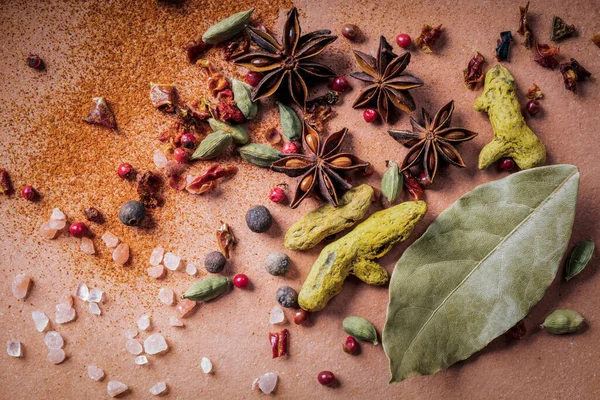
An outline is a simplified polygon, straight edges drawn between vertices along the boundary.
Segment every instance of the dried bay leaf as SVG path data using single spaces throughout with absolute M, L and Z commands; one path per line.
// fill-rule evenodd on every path
M 526 170 L 497 181 L 481 185 L 459 199 L 436 219 L 422 236 L 406 250 L 396 265 L 390 284 L 390 299 L 383 336 L 383 346 L 390 362 L 391 378 L 390 383 L 399 382 L 411 376 L 433 374 L 471 356 L 520 321 L 542 297 L 556 275 L 560 261 L 567 247 L 573 224 L 579 183 L 579 169 L 570 165 L 556 165 Z

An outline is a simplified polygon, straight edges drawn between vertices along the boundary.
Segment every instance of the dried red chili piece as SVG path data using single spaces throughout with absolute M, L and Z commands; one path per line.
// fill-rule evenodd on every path
M 272 358 L 275 358 L 283 356 L 287 354 L 288 344 L 288 339 L 289 333 L 288 329 L 283 329 L 282 331 L 276 332 L 269 332 L 269 339 L 271 346 L 272 354 Z
M 163 181 L 159 175 L 150 171 L 144 173 L 137 176 L 137 190 L 141 203 L 148 208 L 155 208 L 161 206 L 163 202 L 161 195 L 162 185 L 163 187 Z
M 175 86 L 171 85 L 151 83 L 150 93 L 150 97 L 152 105 L 156 108 L 160 110 L 165 112 L 172 113 L 175 111 L 175 107 L 177 100 L 177 92 Z
M 409 194 L 413 200 L 419 200 L 424 195 L 424 191 L 422 185 L 418 181 L 413 175 L 413 174 L 408 171 L 404 171 L 404 184 Z
M 575 94 L 577 91 L 577 82 L 581 81 L 591 76 L 591 73 L 582 66 L 573 58 L 571 58 L 570 61 L 560 64 L 559 70 L 563 76 L 565 87 L 566 89 L 574 92 Z
M 528 90 L 527 97 L 529 99 L 534 100 L 538 100 L 542 98 L 543 96 L 542 90 L 540 89 L 538 85 L 534 83 L 532 87 Z
M 523 45 L 529 50 L 533 46 L 534 40 L 533 32 L 531 30 L 528 24 L 528 16 L 529 0 L 525 7 L 520 6 L 520 19 L 518 33 L 524 36 L 524 41 Z
M 431 53 L 433 52 L 432 48 L 437 40 L 441 36 L 442 30 L 442 25 L 435 27 L 426 24 L 422 26 L 422 31 L 420 35 L 416 41 L 417 46 L 425 53 Z
M 103 126 L 112 129 L 116 129 L 117 127 L 116 120 L 114 115 L 108 105 L 106 101 L 103 97 L 96 97 L 98 98 L 93 98 L 89 113 L 83 120 L 88 123 Z
M 232 176 L 236 174 L 238 170 L 238 168 L 234 166 L 221 167 L 220 165 L 213 165 L 203 174 L 199 176 L 187 185 L 186 190 L 189 192 L 196 194 L 201 194 L 214 189 L 218 186 L 218 179 Z
M 463 71 L 465 86 L 470 90 L 475 90 L 480 87 L 483 82 L 485 76 L 483 73 L 483 64 L 485 60 L 484 56 L 477 52 L 476 53 L 469 62 L 467 68 Z
M 222 223 L 222 225 L 217 229 L 216 233 L 216 237 L 219 248 L 222 254 L 228 259 L 230 258 L 230 252 L 236 242 L 236 239 L 227 223 Z
M 203 56 L 206 51 L 212 47 L 211 45 L 205 43 L 200 39 L 196 40 L 191 40 L 184 48 L 184 52 L 185 50 L 189 62 L 193 64 L 202 56 Z
M 223 74 L 219 72 L 214 71 L 209 61 L 207 61 L 200 64 L 204 69 L 208 77 L 207 81 L 209 89 L 211 90 L 214 96 L 215 96 L 221 91 L 229 88 L 229 84 Z
M 249 38 L 246 34 L 242 34 L 230 40 L 226 45 L 223 50 L 223 58 L 228 61 L 232 59 L 247 53 L 250 47 L 250 42 Z
M 217 104 L 211 107 L 214 117 L 224 122 L 239 124 L 244 122 L 245 118 L 243 114 L 236 104 L 232 91 L 228 89 L 225 89 L 217 93 L 216 98 L 218 102 Z
M 0 194 L 4 195 L 8 195 L 12 194 L 13 190 L 12 181 L 11 183 L 10 177 L 6 169 L 0 168 Z
M 505 335 L 517 340 L 521 339 L 526 333 L 526 327 L 523 319 L 514 326 L 507 331 L 506 330 Z
M 559 52 L 559 47 L 546 44 L 536 43 L 536 57 L 535 55 L 534 60 L 543 67 L 552 69 L 558 66 L 559 64 L 555 57 Z

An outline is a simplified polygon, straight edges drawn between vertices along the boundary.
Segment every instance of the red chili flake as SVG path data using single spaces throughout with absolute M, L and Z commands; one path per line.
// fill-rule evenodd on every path
M 538 87 L 538 85 L 534 83 L 533 85 L 528 91 L 527 95 L 526 95 L 528 99 L 534 100 L 538 100 L 542 98 L 543 96 L 542 90 Z
M 158 109 L 165 112 L 172 113 L 175 111 L 175 107 L 177 100 L 177 92 L 175 86 L 171 85 L 151 83 L 150 86 L 150 99 L 153 106 Z
M 420 35 L 416 41 L 417 46 L 425 53 L 433 53 L 432 47 L 440 36 L 442 32 L 442 25 L 435 27 L 426 24 L 422 26 L 422 31 Z
M 276 332 L 269 332 L 269 340 L 271 345 L 272 353 L 272 358 L 275 358 L 283 356 L 287 354 L 289 330 L 284 328 L 282 331 Z
M 163 200 L 161 196 L 161 192 L 163 184 L 163 181 L 159 175 L 150 171 L 148 171 L 143 174 L 138 175 L 137 180 L 137 191 L 140 198 L 140 202 L 147 208 L 155 208 L 160 206 L 163 204 Z
M 158 140 L 162 142 L 170 142 L 176 146 L 177 146 L 180 141 L 181 137 L 187 132 L 183 122 L 181 121 L 173 121 L 165 130 L 160 133 Z
M 555 57 L 559 52 L 559 47 L 546 44 L 536 43 L 536 50 L 537 54 L 534 58 L 534 60 L 543 67 L 552 69 L 558 66 L 559 64 Z
M 507 331 L 506 330 L 505 335 L 517 340 L 521 339 L 526 333 L 526 327 L 523 319 L 514 326 Z
M 464 80 L 466 87 L 470 90 L 475 90 L 480 87 L 483 82 L 485 76 L 482 71 L 485 60 L 484 56 L 477 52 L 476 53 L 469 62 L 467 68 L 463 72 L 464 76 Z
M 167 177 L 172 177 L 178 175 L 182 175 L 183 173 L 186 169 L 186 167 L 180 163 L 179 163 L 175 161 L 172 160 L 168 161 L 163 170 L 164 175 Z
M 191 40 L 184 48 L 189 62 L 193 64 L 209 49 L 213 46 L 205 43 L 200 39 L 196 40 Z
M 242 112 L 236 105 L 235 101 L 231 100 L 221 100 L 216 106 L 213 110 L 214 112 L 215 118 L 228 123 L 240 124 L 244 122 L 245 118 Z
M 563 76 L 565 87 L 566 89 L 574 92 L 575 94 L 577 91 L 577 82 L 581 81 L 591 76 L 591 73 L 582 66 L 573 58 L 571 58 L 570 61 L 560 64 L 559 69 Z
M 214 189 L 218 186 L 218 179 L 235 175 L 238 171 L 238 167 L 232 166 L 222 167 L 217 164 L 212 166 L 203 174 L 194 179 L 186 188 L 187 191 L 196 194 L 201 194 Z
M 167 183 L 170 187 L 174 189 L 179 191 L 183 191 L 186 187 L 186 179 L 180 175 L 173 175 L 168 178 Z
M 528 24 L 528 16 L 529 0 L 525 7 L 520 6 L 520 19 L 518 33 L 524 36 L 524 41 L 523 45 L 529 50 L 533 46 L 534 40 L 533 32 L 531 30 Z
M 0 194 L 4 195 L 8 195 L 12 194 L 13 191 L 13 187 L 11 182 L 10 177 L 6 169 L 0 168 Z
M 250 45 L 250 41 L 248 35 L 242 34 L 234 38 L 227 43 L 223 50 L 223 58 L 228 61 L 232 59 L 240 56 L 248 52 Z
M 422 186 L 414 176 L 408 171 L 404 171 L 404 184 L 409 194 L 413 200 L 418 200 L 424 195 L 424 191 Z
M 216 233 L 216 237 L 219 248 L 222 254 L 228 259 L 230 258 L 230 252 L 236 242 L 236 239 L 231 230 L 228 224 L 222 222 L 222 225 L 217 229 Z
M 114 115 L 110 109 L 106 101 L 103 97 L 94 98 L 88 115 L 82 119 L 85 122 L 102 126 L 112 129 L 116 129 L 117 127 L 116 120 Z

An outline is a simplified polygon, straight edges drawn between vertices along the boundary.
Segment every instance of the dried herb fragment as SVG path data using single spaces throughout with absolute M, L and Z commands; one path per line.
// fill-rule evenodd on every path
M 404 181 L 404 186 L 412 199 L 413 200 L 419 200 L 423 197 L 424 193 L 423 187 L 410 171 L 403 171 Z
M 177 102 L 177 92 L 175 86 L 171 85 L 164 84 L 150 83 L 150 99 L 153 106 L 158 109 L 165 112 L 170 113 L 175 112 L 175 106 Z
M 227 61 L 243 55 L 247 53 L 250 47 L 250 40 L 247 34 L 242 34 L 229 41 L 223 50 L 223 59 Z
M 526 333 L 526 327 L 523 319 L 511 328 L 505 332 L 505 335 L 511 338 L 516 340 L 520 340 Z
M 32 54 L 28 56 L 26 60 L 29 67 L 35 69 L 39 71 L 43 71 L 46 69 L 44 61 L 37 55 Z
M 500 39 L 498 39 L 496 51 L 496 57 L 498 61 L 507 61 L 509 57 L 509 53 L 510 43 L 512 40 L 512 35 L 510 31 L 505 31 L 500 33 Z
M 571 36 L 575 31 L 574 25 L 569 25 L 564 22 L 560 17 L 554 15 L 552 23 L 552 28 L 550 36 L 550 40 L 554 41 L 558 41 Z
M 236 239 L 227 223 L 222 223 L 222 225 L 217 229 L 216 233 L 216 237 L 219 248 L 222 254 L 228 259 L 230 258 L 230 252 L 236 242 Z
M 13 193 L 13 188 L 11 180 L 7 170 L 3 168 L 0 168 L 0 194 L 3 195 L 9 195 Z
M 558 66 L 559 64 L 555 57 L 559 51 L 559 47 L 550 45 L 537 43 L 536 46 L 536 55 L 533 60 L 535 61 L 543 67 L 552 69 Z
M 318 131 L 324 130 L 324 122 L 330 118 L 333 112 L 332 109 L 332 105 L 336 104 L 339 100 L 339 93 L 334 90 L 330 90 L 325 94 L 307 102 L 307 107 L 304 116 L 304 120 L 312 126 Z
M 464 82 L 466 86 L 469 90 L 475 90 L 479 88 L 482 84 L 485 76 L 482 71 L 485 60 L 484 56 L 477 52 L 476 53 L 469 62 L 467 68 L 463 72 L 464 78 Z
M 161 206 L 164 202 L 162 198 L 161 193 L 163 182 L 162 178 L 158 174 L 148 171 L 137 176 L 137 191 L 141 203 L 147 208 L 155 208 Z
M 219 179 L 229 177 L 234 175 L 238 172 L 238 168 L 234 166 L 221 167 L 220 165 L 216 164 L 208 169 L 205 173 L 192 180 L 186 187 L 187 191 L 194 194 L 201 194 L 216 189 L 218 186 Z
M 205 54 L 206 51 L 212 47 L 212 45 L 207 44 L 200 39 L 196 40 L 192 40 L 184 47 L 184 51 L 185 51 L 189 62 L 193 64 L 194 63 Z
M 461 156 L 454 146 L 460 143 L 471 140 L 478 134 L 463 128 L 450 127 L 454 106 L 453 101 L 450 101 L 437 112 L 433 118 L 422 108 L 423 124 L 418 123 L 412 116 L 410 120 L 413 131 L 406 131 L 388 130 L 389 134 L 397 141 L 410 149 L 399 168 L 402 172 L 421 163 L 423 172 L 430 182 L 434 181 L 441 159 L 450 164 L 462 168 L 466 166 Z
M 527 97 L 528 98 L 532 100 L 538 100 L 544 97 L 542 91 L 537 84 L 534 83 L 532 87 L 528 90 Z
M 571 58 L 570 61 L 560 64 L 559 69 L 562 75 L 564 80 L 565 88 L 575 93 L 577 92 L 577 82 L 584 80 L 592 75 L 582 66 L 573 58 Z
M 259 48 L 235 59 L 235 63 L 256 72 L 265 73 L 261 81 L 253 90 L 253 100 L 269 97 L 275 93 L 281 86 L 285 85 L 294 102 L 304 110 L 308 94 L 308 89 L 305 78 L 311 77 L 323 78 L 334 77 L 335 73 L 327 66 L 308 60 L 319 54 L 331 43 L 338 38 L 328 30 L 321 30 L 302 35 L 297 11 L 295 7 L 288 12 L 282 35 L 283 45 L 267 32 L 253 27 L 247 27 L 247 31 L 251 39 Z
M 349 153 L 340 153 L 341 147 L 348 130 L 345 128 L 330 135 L 325 139 L 321 139 L 320 135 L 310 124 L 305 123 L 302 137 L 302 141 L 305 154 L 292 154 L 272 163 L 271 169 L 291 177 L 300 177 L 290 207 L 295 208 L 310 194 L 318 190 L 325 200 L 337 207 L 341 194 L 353 187 L 343 177 L 343 173 L 361 169 L 365 170 L 370 164 Z
M 600 48 L 600 34 L 593 35 L 590 39 L 596 46 Z
M 528 18 L 529 0 L 525 7 L 520 6 L 520 19 L 518 33 L 524 36 L 524 41 L 523 45 L 530 50 L 534 43 L 534 38 L 533 33 L 530 28 L 528 24 Z
M 565 280 L 568 281 L 574 277 L 582 271 L 588 263 L 593 255 L 595 248 L 595 243 L 591 240 L 582 240 L 575 245 L 570 254 L 567 260 L 565 271 Z
M 83 119 L 85 122 L 98 125 L 112 129 L 116 129 L 117 127 L 116 120 L 106 101 L 103 97 L 93 98 L 92 104 L 90 108 L 89 114 L 85 117 Z
M 442 31 L 442 25 L 435 27 L 425 24 L 424 24 L 420 35 L 416 41 L 416 45 L 424 52 L 428 54 L 433 52 L 432 48 L 437 40 L 441 35 Z
M 99 223 L 99 224 L 104 222 L 104 220 L 103 216 L 99 210 L 94 207 L 90 207 L 86 209 L 85 208 L 84 212 L 86 219 L 91 222 Z
M 282 128 L 282 132 L 289 141 L 293 141 L 298 140 L 301 138 L 303 126 L 301 121 L 297 114 L 292 108 L 287 106 L 280 102 L 277 102 L 279 108 L 280 122 Z
M 422 86 L 424 81 L 409 74 L 402 73 L 410 63 L 411 55 L 408 51 L 400 56 L 393 53 L 392 48 L 385 38 L 381 35 L 377 58 L 356 50 L 354 52 L 357 63 L 364 72 L 356 72 L 349 74 L 354 78 L 370 84 L 359 94 L 352 107 L 357 108 L 376 102 L 378 111 L 384 121 L 388 122 L 390 111 L 391 106 L 410 114 L 416 107 L 409 90 Z
M 271 346 L 272 352 L 272 358 L 275 358 L 283 356 L 287 354 L 288 342 L 289 333 L 288 329 L 283 329 L 282 331 L 276 332 L 269 332 L 269 341 Z

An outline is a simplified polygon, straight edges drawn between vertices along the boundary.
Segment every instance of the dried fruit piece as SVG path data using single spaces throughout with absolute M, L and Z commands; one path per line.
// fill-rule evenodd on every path
M 479 88 L 482 84 L 485 76 L 483 73 L 483 64 L 485 60 L 484 56 L 477 52 L 476 53 L 469 62 L 467 68 L 463 72 L 464 78 L 464 82 L 466 86 L 469 90 L 475 90 Z
M 227 259 L 231 258 L 230 257 L 230 252 L 236 242 L 236 239 L 227 223 L 222 223 L 222 225 L 217 229 L 216 233 L 216 237 L 218 245 L 220 250 Z
M 114 115 L 108 105 L 106 101 L 103 97 L 96 97 L 98 98 L 93 98 L 89 113 L 83 120 L 88 123 L 93 124 L 99 125 L 108 128 L 113 129 L 117 128 L 116 120 Z
M 558 41 L 565 38 L 570 37 L 575 31 L 574 25 L 569 25 L 564 22 L 561 18 L 555 15 L 552 22 L 552 28 L 550 36 L 550 40 L 554 41 Z
M 577 92 L 577 83 L 593 75 L 582 66 L 573 58 L 571 58 L 570 61 L 560 64 L 559 69 L 562 75 L 564 80 L 565 88 L 575 93 Z
M 431 26 L 427 24 L 423 24 L 420 36 L 416 40 L 416 45 L 424 52 L 428 54 L 433 52 L 432 48 L 437 40 L 441 36 L 442 30 L 442 26 L 441 24 L 436 27 Z
M 535 55 L 534 60 L 543 67 L 552 69 L 558 66 L 559 64 L 555 57 L 559 53 L 559 48 L 555 46 L 544 44 L 536 43 L 536 57 Z

